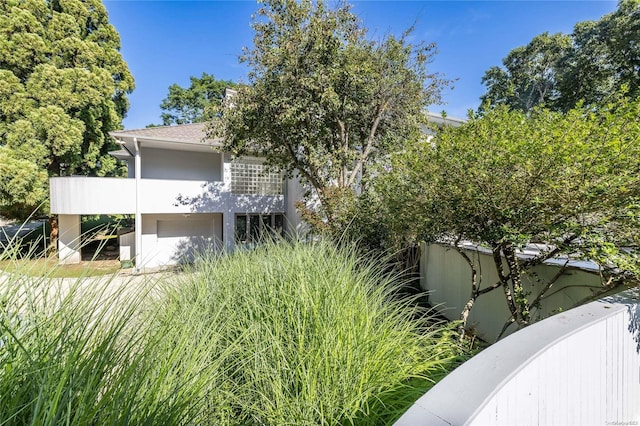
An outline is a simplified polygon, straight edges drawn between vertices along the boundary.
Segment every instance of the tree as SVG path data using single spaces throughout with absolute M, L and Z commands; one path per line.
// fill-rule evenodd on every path
M 186 89 L 176 84 L 172 84 L 169 88 L 169 92 L 166 98 L 162 102 L 160 106 L 163 111 L 162 116 L 163 125 L 184 124 L 203 122 L 213 119 L 213 112 L 212 105 L 217 105 L 221 103 L 224 94 L 225 88 L 232 88 L 237 87 L 235 83 L 229 80 L 216 80 L 214 76 L 204 72 L 200 78 L 190 76 L 190 86 Z
M 121 171 L 116 160 L 106 153 L 116 147 L 107 132 L 120 128 L 122 119 L 128 108 L 127 94 L 134 89 L 133 79 L 119 51 L 120 41 L 116 30 L 109 24 L 106 10 L 100 0 L 5 0 L 0 3 L 0 210 L 4 216 L 23 219 L 33 213 L 48 212 L 48 177 L 77 174 L 99 176 L 119 175 Z
M 573 35 L 574 46 L 561 64 L 563 72 L 559 84 L 559 89 L 563 95 L 560 107 L 566 110 L 582 100 L 588 104 L 606 103 L 610 96 L 625 86 L 626 94 L 630 99 L 640 98 L 640 0 L 626 0 L 619 3 L 617 10 L 597 21 L 587 21 L 576 24 Z
M 568 111 L 581 102 L 587 105 L 595 106 L 609 102 L 614 94 L 623 92 L 630 99 L 637 99 L 640 95 L 640 0 L 620 0 L 617 10 L 596 21 L 586 21 L 576 24 L 572 35 L 544 33 L 535 37 L 528 45 L 513 49 L 503 61 L 503 67 L 490 67 L 481 80 L 487 87 L 487 91 L 481 98 L 484 104 L 503 104 L 526 112 L 535 106 L 542 105 L 557 111 Z
M 482 83 L 487 85 L 487 93 L 480 97 L 484 105 L 488 100 L 492 103 L 509 105 L 510 107 L 527 112 L 535 106 L 543 104 L 550 107 L 555 106 L 561 94 L 558 89 L 557 76 L 559 64 L 567 54 L 571 46 L 571 37 L 559 33 L 551 35 L 544 33 L 537 36 L 527 45 L 512 50 L 503 61 L 504 68 L 492 67 L 486 72 L 482 79 Z
M 315 223 L 332 225 L 344 197 L 353 197 L 355 188 L 370 174 L 368 166 L 387 153 L 402 147 L 412 134 L 419 133 L 425 106 L 439 101 L 440 90 L 450 82 L 426 70 L 436 50 L 433 44 L 412 45 L 408 43 L 409 30 L 400 37 L 388 36 L 376 42 L 366 38 L 366 30 L 350 10 L 350 6 L 343 3 L 331 10 L 324 1 L 267 0 L 258 12 L 253 24 L 255 32 L 253 49 L 246 51 L 240 60 L 250 65 L 249 85 L 238 88 L 238 94 L 229 101 L 220 119 L 212 122 L 212 135 L 224 137 L 225 148 L 237 155 L 256 153 L 265 157 L 268 164 L 283 170 L 289 175 L 297 174 L 304 183 L 311 186 L 321 205 L 322 214 Z
M 521 281 L 522 274 L 552 257 L 593 260 L 600 265 L 603 279 L 602 292 L 621 284 L 624 279 L 637 279 L 640 269 L 638 246 L 640 238 L 640 101 L 622 102 L 602 107 L 597 112 L 583 108 L 574 109 L 565 114 L 537 108 L 525 113 L 500 106 L 473 117 L 463 127 L 443 129 L 431 142 L 412 145 L 390 157 L 389 171 L 380 175 L 376 184 L 376 190 L 387 209 L 383 217 L 394 231 L 420 240 L 448 242 L 469 262 L 471 281 L 470 297 L 460 317 L 464 322 L 478 297 L 495 290 L 502 290 L 512 317 L 503 330 L 514 322 L 520 327 L 530 324 L 531 314 L 557 277 L 545 283 L 537 294 L 528 294 Z M 499 281 L 480 289 L 478 268 L 459 246 L 465 239 L 491 249 Z M 529 259 L 518 258 L 517 251 L 529 243 L 545 243 L 547 248 L 539 256 Z

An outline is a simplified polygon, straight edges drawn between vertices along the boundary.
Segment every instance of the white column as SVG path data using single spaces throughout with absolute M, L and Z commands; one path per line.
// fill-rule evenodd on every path
M 235 214 L 231 212 L 224 212 L 223 215 L 223 243 L 224 249 L 228 252 L 233 251 L 235 243 Z
M 297 172 L 290 178 L 285 180 L 285 213 L 286 219 L 285 228 L 286 232 L 289 237 L 297 237 L 303 235 L 307 230 L 306 226 L 301 217 L 296 206 L 296 202 L 303 199 L 305 191 L 305 188 L 301 185 Z
M 61 215 L 58 216 L 59 237 L 58 242 L 58 250 L 59 264 L 76 264 L 81 262 L 81 242 L 80 238 L 81 230 L 81 215 Z
M 142 240 L 142 221 L 140 207 L 140 198 L 141 162 L 140 148 L 136 137 L 134 138 L 135 152 L 135 186 L 136 190 L 135 217 L 135 268 L 136 272 L 140 270 L 140 264 L 142 260 L 141 252 Z

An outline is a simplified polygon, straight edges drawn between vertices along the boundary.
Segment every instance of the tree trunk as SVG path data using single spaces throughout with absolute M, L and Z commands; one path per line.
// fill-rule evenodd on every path
M 522 286 L 521 275 L 521 271 L 516 251 L 513 245 L 509 244 L 504 246 L 503 251 L 509 270 L 509 278 L 511 282 L 512 295 L 515 308 L 515 319 L 520 327 L 528 325 L 529 321 L 529 315 L 528 302 Z
M 476 300 L 479 295 L 478 288 L 478 276 L 474 261 L 459 247 L 459 243 L 462 237 L 459 237 L 454 244 L 456 251 L 460 254 L 470 267 L 471 273 L 471 287 L 470 298 L 462 310 L 460 317 L 461 323 L 458 330 L 459 332 L 459 340 L 463 341 L 466 331 L 466 327 L 469 314 L 474 305 Z

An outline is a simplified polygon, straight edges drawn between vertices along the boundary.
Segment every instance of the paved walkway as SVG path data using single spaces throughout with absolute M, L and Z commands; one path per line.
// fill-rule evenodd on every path
M 21 280 L 25 284 L 47 290 L 50 294 L 47 298 L 58 298 L 68 293 L 71 288 L 84 289 L 88 291 L 96 291 L 96 295 L 102 298 L 113 296 L 120 297 L 133 296 L 141 291 L 150 291 L 150 294 L 159 294 L 163 289 L 162 281 L 169 283 L 175 280 L 176 272 L 160 272 L 135 275 L 125 271 L 117 273 L 99 276 L 75 278 L 50 278 L 23 276 Z M 9 273 L 0 270 L 0 300 L 3 293 L 9 289 L 5 285 L 11 280 L 12 284 L 16 285 L 16 279 Z M 46 287 L 42 286 L 45 282 L 41 281 L 46 279 Z

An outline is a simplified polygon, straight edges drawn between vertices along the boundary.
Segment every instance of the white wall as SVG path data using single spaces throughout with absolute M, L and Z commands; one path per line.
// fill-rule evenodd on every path
M 295 175 L 292 179 L 287 179 L 285 189 L 285 208 L 287 231 L 292 234 L 304 233 L 306 230 L 305 224 L 298 212 L 295 203 L 302 199 L 305 193 L 305 189 L 301 184 L 298 178 Z
M 80 236 L 81 232 L 81 215 L 59 215 L 58 220 L 59 233 L 58 240 L 58 256 L 60 264 L 76 264 L 81 262 L 81 240 Z
M 420 275 L 421 288 L 428 291 L 429 303 L 436 307 L 443 315 L 452 320 L 459 319 L 461 311 L 469 299 L 471 292 L 471 271 L 466 261 L 451 246 L 435 244 L 429 245 L 421 244 Z M 595 272 L 569 268 L 564 273 L 547 293 L 548 297 L 543 300 L 540 311 L 532 311 L 532 318 L 539 320 L 559 311 L 569 309 L 582 300 L 595 294 L 602 289 L 599 275 Z M 467 322 L 468 327 L 473 329 L 484 341 L 495 342 L 503 326 L 510 316 L 502 288 L 498 288 L 478 298 L 471 312 Z M 492 255 L 467 248 L 466 253 L 476 262 L 480 283 L 480 288 L 484 288 L 496 283 L 498 279 Z M 559 271 L 560 266 L 544 264 L 535 268 L 541 283 L 545 283 Z M 533 277 L 524 275 L 522 279 L 525 290 L 531 292 L 530 299 L 539 293 L 542 285 Z M 512 327 L 510 332 L 516 328 Z
M 208 181 L 222 181 L 221 153 L 211 152 L 183 151 L 152 148 L 146 148 L 142 145 L 141 150 L 141 158 L 142 170 L 141 175 L 143 179 L 166 179 L 185 180 Z
M 151 268 L 166 265 L 172 265 L 192 260 L 197 251 L 221 247 L 222 237 L 222 214 L 201 213 L 188 215 L 178 214 L 148 214 L 142 215 L 142 245 L 141 249 L 142 257 L 137 263 L 140 268 Z
M 119 235 L 119 261 L 125 261 L 132 260 L 135 256 L 136 251 L 135 242 L 135 232 L 129 232 L 124 234 Z
M 135 179 L 117 178 L 85 177 L 73 176 L 75 177 L 56 177 L 50 178 L 50 210 L 52 214 L 73 214 L 88 215 L 103 214 L 107 215 L 114 214 L 131 214 L 135 212 Z
M 599 300 L 552 317 L 525 328 L 489 347 L 453 371 L 418 400 L 397 422 L 396 426 L 420 426 L 471 425 L 475 426 L 548 425 L 569 426 L 640 425 L 640 292 L 636 289 Z

